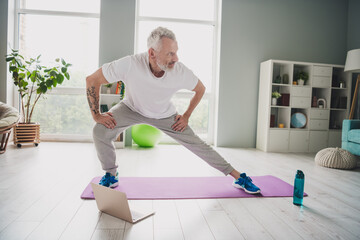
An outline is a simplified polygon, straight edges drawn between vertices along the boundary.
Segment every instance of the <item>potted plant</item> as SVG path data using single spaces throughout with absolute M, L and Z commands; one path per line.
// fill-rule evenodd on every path
M 14 127 L 14 144 L 21 148 L 21 143 L 35 143 L 36 147 L 40 140 L 40 128 L 38 123 L 32 122 L 32 115 L 38 100 L 46 94 L 51 89 L 63 83 L 65 78 L 69 80 L 70 76 L 67 69 L 72 65 L 70 63 L 66 63 L 64 59 L 56 58 L 54 66 L 43 66 L 40 62 L 41 54 L 35 58 L 30 58 L 29 60 L 25 60 L 23 56 L 19 54 L 18 50 L 12 50 L 12 52 L 6 56 L 6 62 L 9 62 L 9 72 L 12 73 L 12 77 L 14 85 L 17 86 L 21 99 L 21 115 L 22 117 L 20 123 Z
M 113 84 L 110 83 L 105 85 L 106 87 L 106 92 L 107 94 L 111 94 L 111 88 Z
M 273 92 L 272 93 L 272 103 L 271 101 L 272 105 L 277 105 L 277 99 L 281 97 L 281 94 L 279 92 L 275 91 Z
M 307 72 L 301 71 L 297 74 L 298 85 L 302 85 L 306 84 L 307 79 L 308 81 L 309 76 Z

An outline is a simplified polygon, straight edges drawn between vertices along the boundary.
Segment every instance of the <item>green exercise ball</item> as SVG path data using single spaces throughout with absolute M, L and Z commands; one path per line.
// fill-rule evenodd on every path
M 138 124 L 140 125 L 136 125 L 132 126 L 131 135 L 132 133 L 132 138 L 136 144 L 137 144 L 141 147 L 154 147 L 160 141 L 162 134 L 162 132 L 158 129 L 152 126 L 144 124 Z

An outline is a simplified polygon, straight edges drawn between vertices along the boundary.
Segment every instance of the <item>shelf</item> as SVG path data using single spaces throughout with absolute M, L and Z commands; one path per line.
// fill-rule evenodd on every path
M 272 108 L 283 108 L 286 109 L 291 107 L 289 106 L 285 106 L 275 105 L 271 105 Z
M 340 90 L 349 90 L 347 88 L 333 87 L 331 87 L 331 89 Z
M 272 83 L 273 86 L 284 86 L 287 87 L 292 85 L 290 84 L 286 84 L 276 83 Z
M 283 130 L 281 131 L 289 130 L 289 128 L 287 127 L 282 128 L 276 127 L 272 127 L 269 129 L 274 130 Z
M 311 109 L 322 110 L 331 110 L 331 108 L 321 108 L 315 107 L 311 107 Z
M 347 109 L 339 108 L 330 108 L 331 111 L 347 111 Z
M 343 120 L 348 117 L 351 95 L 350 89 L 351 83 L 351 75 L 344 72 L 344 67 L 339 65 L 323 64 L 277 60 L 270 60 L 261 63 L 259 87 L 259 104 L 258 113 L 256 147 L 264 151 L 277 152 L 316 152 L 324 148 L 331 146 L 341 147 L 341 129 Z M 300 71 L 304 71 L 310 76 L 304 85 L 295 85 L 292 83 L 297 82 L 297 76 Z M 276 91 L 283 95 L 277 101 L 277 105 L 271 105 L 271 94 Z M 294 113 L 301 113 L 298 118 L 292 117 Z M 279 128 L 280 123 L 283 128 Z M 283 81 L 285 75 L 285 84 Z

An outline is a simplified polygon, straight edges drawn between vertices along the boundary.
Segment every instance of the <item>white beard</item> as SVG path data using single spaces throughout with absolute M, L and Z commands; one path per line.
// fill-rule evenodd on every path
M 167 65 L 160 64 L 157 60 L 156 62 L 157 64 L 160 69 L 165 72 L 168 71 L 172 70 L 172 68 L 168 68 Z

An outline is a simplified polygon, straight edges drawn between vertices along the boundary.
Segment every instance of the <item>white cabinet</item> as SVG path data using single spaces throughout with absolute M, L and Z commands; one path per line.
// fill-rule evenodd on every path
M 308 131 L 300 130 L 290 130 L 290 135 L 289 140 L 290 138 L 289 145 L 289 151 L 292 152 L 308 152 L 309 144 L 309 133 Z
M 310 131 L 309 136 L 309 152 L 317 152 L 322 149 L 326 148 L 328 145 L 328 131 Z
M 269 60 L 261 63 L 260 72 L 257 130 L 257 148 L 264 151 L 277 152 L 316 152 L 322 149 L 330 146 L 335 147 L 341 147 L 341 128 L 343 119 L 347 119 L 350 103 L 350 92 L 351 80 L 350 75 L 344 72 L 344 66 L 336 65 L 301 62 L 274 60 Z M 282 95 L 277 101 L 276 105 L 271 105 L 272 92 L 276 91 Z M 303 72 L 307 74 L 308 78 L 302 86 L 298 79 L 298 75 Z
M 286 152 L 288 151 L 289 137 L 289 131 L 287 130 L 270 130 L 269 137 L 269 151 L 274 152 Z

